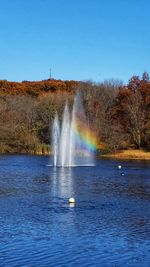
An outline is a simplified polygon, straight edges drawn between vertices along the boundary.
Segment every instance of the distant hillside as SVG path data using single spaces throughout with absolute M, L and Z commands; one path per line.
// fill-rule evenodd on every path
M 89 126 L 96 136 L 100 151 L 104 150 L 110 152 L 121 151 L 125 149 L 136 149 L 150 151 L 150 81 L 149 74 L 145 72 L 142 77 L 132 76 L 127 85 L 124 85 L 117 80 L 112 79 L 99 84 L 96 84 L 90 81 L 86 82 L 53 80 L 35 81 L 11 82 L 4 80 L 0 80 L 0 153 L 49 153 L 49 145 L 51 136 L 53 121 L 57 111 L 61 123 L 64 107 L 67 99 L 70 111 L 74 100 L 74 95 L 78 89 L 81 95 L 83 104 L 87 118 Z M 138 156 L 136 152 L 136 157 Z
M 63 91 L 74 93 L 75 88 L 77 87 L 78 83 L 77 81 L 66 81 L 51 79 L 47 79 L 49 80 L 35 81 L 31 81 L 13 82 L 5 80 L 0 80 L 0 94 L 3 95 L 9 94 L 16 95 L 25 95 L 38 96 L 44 94 L 48 92 L 54 92 Z

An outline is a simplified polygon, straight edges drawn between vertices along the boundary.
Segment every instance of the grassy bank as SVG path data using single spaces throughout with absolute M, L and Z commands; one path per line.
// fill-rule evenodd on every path
M 35 146 L 33 153 L 33 154 L 40 155 L 50 155 L 50 146 L 46 144 L 42 144 L 42 145 Z
M 143 149 L 139 150 L 135 150 L 131 149 L 130 150 L 116 151 L 118 152 L 111 153 L 101 154 L 100 157 L 105 158 L 119 159 L 124 160 L 150 160 L 150 152 L 142 150 Z
M 24 154 L 41 155 L 50 155 L 50 146 L 46 144 L 31 145 L 25 146 L 26 145 L 22 146 L 14 146 L 10 145 L 0 144 L 0 154 Z
M 118 151 L 114 152 L 111 152 L 107 153 L 101 146 L 101 149 L 99 149 L 97 154 L 98 158 L 118 159 L 123 160 L 150 160 L 150 151 L 140 150 L 131 149 L 127 150 Z M 50 155 L 51 153 L 50 145 L 44 144 L 33 145 L 24 147 L 20 146 L 12 146 L 4 145 L 0 144 L 0 154 L 23 154 L 42 155 Z

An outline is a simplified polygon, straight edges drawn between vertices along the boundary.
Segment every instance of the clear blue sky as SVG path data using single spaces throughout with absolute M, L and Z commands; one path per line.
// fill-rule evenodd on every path
M 14 80 L 14 81 L 47 79 L 49 75 L 49 69 L 52 68 L 52 77 L 57 79 L 92 80 L 98 82 L 108 78 L 118 78 L 126 82 L 134 74 L 141 75 L 143 71 L 150 72 L 150 0 L 0 0 L 0 79 Z

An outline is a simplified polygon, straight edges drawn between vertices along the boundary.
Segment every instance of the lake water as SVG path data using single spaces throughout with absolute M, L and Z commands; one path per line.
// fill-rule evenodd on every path
M 10 156 L 0 155 L 0 266 L 5 267 L 40 267 L 55 266 L 59 267 L 90 266 L 95 267 L 140 266 L 138 267 L 150 266 L 150 162 L 134 162 L 130 161 L 122 162 L 111 160 L 97 160 L 96 167 L 54 168 L 46 165 L 50 164 L 50 158 L 43 156 Z M 74 206 L 69 205 L 68 200 L 71 196 L 75 196 L 76 202 Z M 118 169 L 118 164 L 122 164 L 122 170 Z

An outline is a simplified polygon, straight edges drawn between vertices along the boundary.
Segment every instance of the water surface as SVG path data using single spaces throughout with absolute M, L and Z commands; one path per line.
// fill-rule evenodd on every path
M 58 266 L 86 266 L 98 267 L 109 266 L 150 266 L 150 163 L 146 162 L 122 162 L 110 160 L 97 160 L 95 168 L 92 166 L 68 168 L 54 168 L 48 165 L 51 163 L 48 157 L 40 156 L 8 156 L 2 155 L 0 158 L 0 266 L 13 267 Z M 68 198 L 74 196 L 76 200 L 74 207 L 68 204 Z M 122 170 L 117 169 L 118 164 L 122 164 Z

